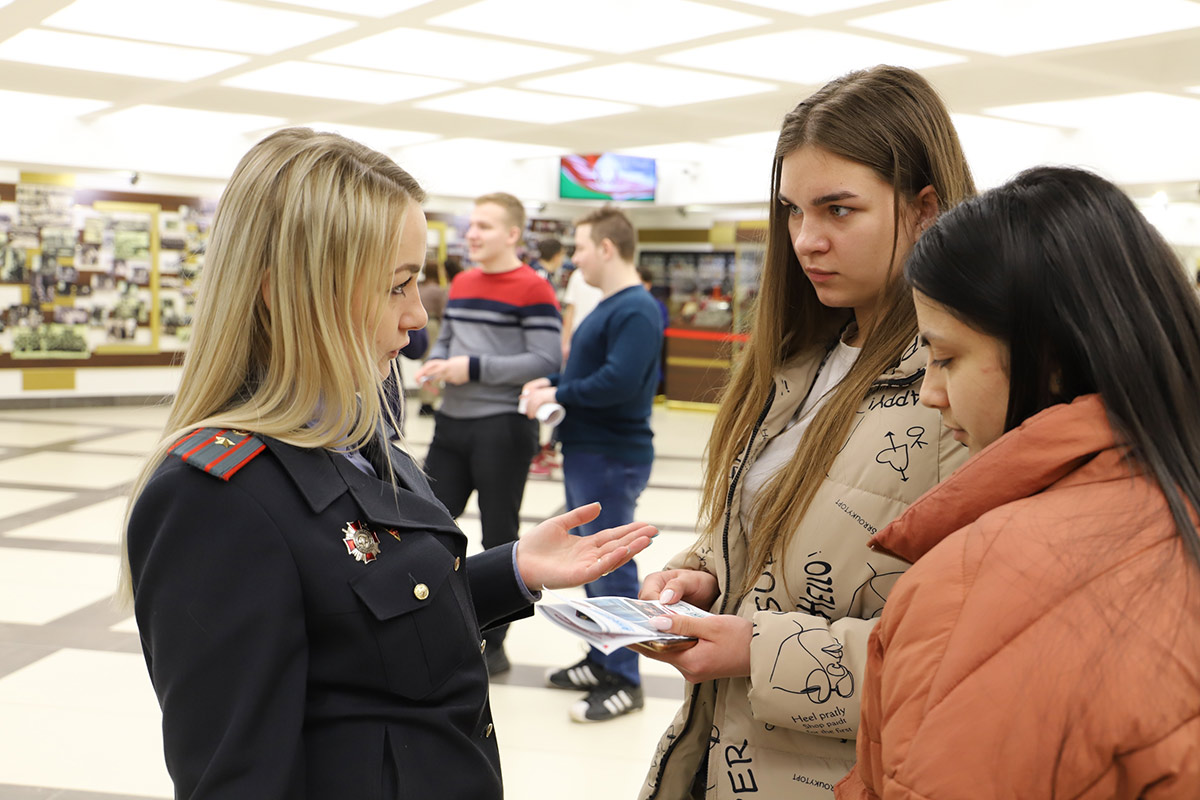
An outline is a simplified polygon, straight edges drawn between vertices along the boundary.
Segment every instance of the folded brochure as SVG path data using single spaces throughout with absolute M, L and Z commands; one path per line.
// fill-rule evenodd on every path
M 674 615 L 697 617 L 710 616 L 709 612 L 682 601 L 667 605 L 660 602 L 613 596 L 596 597 L 585 599 L 571 599 L 560 596 L 549 590 L 542 590 L 550 597 L 561 602 L 555 603 L 540 602 L 537 606 L 538 610 L 553 623 L 580 637 L 606 654 L 634 643 L 687 641 L 690 637 L 658 631 L 647 622 L 654 617 Z

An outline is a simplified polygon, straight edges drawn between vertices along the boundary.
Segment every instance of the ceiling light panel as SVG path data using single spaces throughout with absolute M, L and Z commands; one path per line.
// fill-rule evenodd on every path
M 950 115 L 966 158 L 971 167 L 973 179 L 980 190 L 1001 184 L 1025 168 L 1037 163 L 1067 163 L 1080 160 L 1081 154 L 1078 143 L 1071 136 L 1056 128 L 985 116 L 958 113 Z
M 852 20 L 849 24 L 861 28 L 964 50 L 1007 56 L 1080 46 L 1191 28 L 1200 26 L 1200 4 L 1184 0 L 1139 0 L 1135 7 L 1100 9 L 1094 0 L 945 0 Z
M 545 48 L 409 28 L 398 28 L 312 55 L 310 60 L 472 82 L 503 80 L 515 76 L 572 66 L 590 60 L 585 56 Z
M 769 163 L 774 157 L 779 137 L 779 132 L 775 130 L 724 137 L 710 140 L 711 144 L 716 145 L 727 150 L 731 150 L 746 157 L 758 159 Z
M 803 16 L 810 17 L 878 4 L 884 0 L 737 0 L 738 3 L 787 12 Z
M 105 108 L 111 104 L 107 101 L 12 91 L 0 90 L 0 107 L 4 108 L 10 116 L 26 120 L 41 120 L 47 118 L 68 118 L 80 116 Z
M 952 113 L 951 117 L 956 133 L 964 143 L 969 139 L 976 140 L 988 140 L 989 144 L 999 147 L 1006 140 L 1011 140 L 1021 135 L 1055 133 L 1052 128 L 1013 120 L 972 114 Z
M 1191 130 L 1200 129 L 1200 100 L 1153 92 L 1141 92 L 1118 95 L 1070 100 L 1012 105 L 985 109 L 985 113 L 1014 120 L 1075 129 L 1094 129 L 1110 131 L 1128 128 Z
M 260 130 L 280 127 L 286 121 L 282 118 L 262 115 L 244 114 L 152 105 L 139 105 L 104 115 L 97 120 L 97 125 L 110 130 L 119 128 L 133 132 L 140 136 L 166 137 L 182 135 L 191 140 L 208 136 L 228 136 L 241 135 Z
M 78 0 L 47 18 L 42 24 L 48 27 L 169 44 L 227 50 L 241 53 L 270 54 L 352 28 L 357 24 L 352 21 L 307 13 L 254 6 L 226 0 Z
M 518 121 L 537 120 L 545 125 L 624 113 L 636 110 L 636 106 L 608 101 L 555 95 L 495 87 L 490 87 L 445 96 L 415 103 L 416 107 L 460 114 Z
M 246 56 L 216 51 L 128 41 L 103 37 L 34 29 L 26 29 L 0 44 L 0 60 L 172 81 L 191 81 L 241 65 L 249 61 Z
M 632 63 L 622 63 L 554 75 L 526 81 L 520 85 L 524 88 L 659 107 L 665 107 L 704 102 L 777 90 L 777 86 L 769 83 L 669 67 Z
M 542 145 L 463 137 L 403 148 L 404 160 L 436 161 L 447 160 L 457 164 L 461 164 L 464 153 L 470 153 L 473 160 L 480 162 L 511 161 L 532 158 L 554 157 L 569 151 L 564 148 Z
M 359 126 L 328 122 L 314 122 L 303 126 L 318 131 L 325 131 L 337 133 L 374 149 L 384 152 L 425 142 L 430 142 L 441 138 L 435 134 L 421 132 L 365 126 Z
M 234 76 L 222 81 L 222 85 L 247 89 L 378 104 L 386 104 L 453 90 L 461 87 L 461 83 L 428 77 L 401 75 L 395 73 L 305 62 L 289 61 Z
M 673 143 L 618 149 L 619 154 L 651 158 L 662 161 L 686 162 L 691 163 L 707 163 L 723 155 L 716 146 L 695 142 L 677 142 Z
M 904 45 L 864 36 L 812 29 L 802 29 L 765 34 L 699 47 L 660 57 L 658 61 L 780 81 L 805 84 L 822 84 L 848 71 L 882 63 L 894 64 L 919 69 L 961 62 L 966 59 L 955 54 Z
M 327 10 L 375 18 L 383 18 L 430 2 L 430 0 L 276 0 L 289 5 L 323 10 Z
M 582 20 L 578 15 L 565 12 L 562 0 L 483 0 L 429 20 L 429 24 L 610 53 L 627 53 L 768 24 L 772 21 L 760 16 L 685 0 L 609 0 L 594 7 Z
M 779 136 L 779 131 L 771 130 L 761 132 L 722 137 L 710 140 L 712 143 L 727 147 L 756 149 L 769 148 L 773 151 L 777 144 Z

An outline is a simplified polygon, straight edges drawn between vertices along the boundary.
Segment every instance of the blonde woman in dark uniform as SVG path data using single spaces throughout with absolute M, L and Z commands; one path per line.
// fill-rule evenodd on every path
M 287 128 L 264 139 L 242 159 L 220 202 L 212 230 L 191 345 L 164 438 L 134 486 L 125 537 L 125 592 L 132 597 L 149 672 L 162 709 L 165 755 L 178 798 L 360 798 L 431 797 L 500 798 L 503 793 L 479 629 L 529 615 L 538 588 L 582 584 L 618 566 L 647 545 L 654 529 L 635 524 L 594 537 L 570 537 L 567 531 L 594 518 L 596 506 L 574 510 L 531 529 L 519 542 L 467 558 L 466 541 L 407 454 L 388 444 L 395 421 L 380 400 L 380 387 L 397 353 L 427 320 L 415 287 L 427 244 L 422 189 L 389 158 L 336 135 Z

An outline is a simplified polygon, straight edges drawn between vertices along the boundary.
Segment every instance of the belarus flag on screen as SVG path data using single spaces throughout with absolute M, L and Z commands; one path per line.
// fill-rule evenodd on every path
M 653 200 L 656 186 L 655 159 L 606 153 L 598 155 L 574 155 L 561 157 L 560 196 L 564 198 L 626 200 Z

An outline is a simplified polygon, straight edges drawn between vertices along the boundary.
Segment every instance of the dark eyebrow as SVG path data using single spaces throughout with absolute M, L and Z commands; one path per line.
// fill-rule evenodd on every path
M 398 266 L 394 269 L 393 274 L 400 272 L 407 271 L 415 273 L 419 273 L 422 269 L 422 265 L 410 264 L 405 264 Z
M 858 194 L 844 190 L 817 197 L 810 203 L 814 206 L 819 206 L 843 200 L 852 199 L 858 199 Z M 782 192 L 776 196 L 779 202 L 786 205 L 796 205 L 789 199 Z
M 815 198 L 812 202 L 813 207 L 848 199 L 857 199 L 859 196 L 852 192 L 845 190 L 828 194 Z
M 921 331 L 919 334 L 920 345 L 928 347 L 942 339 L 935 333 Z M 933 342 L 929 341 L 932 337 Z

